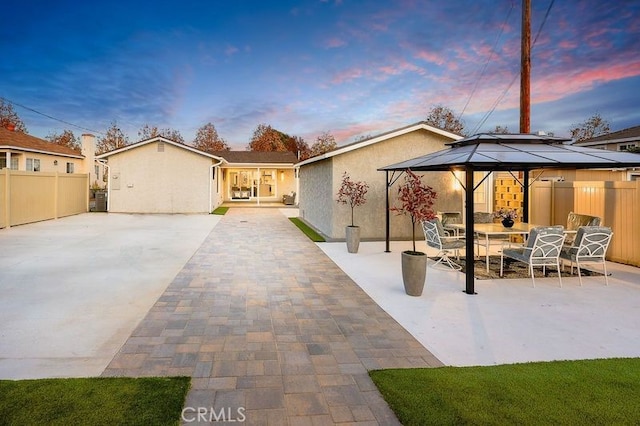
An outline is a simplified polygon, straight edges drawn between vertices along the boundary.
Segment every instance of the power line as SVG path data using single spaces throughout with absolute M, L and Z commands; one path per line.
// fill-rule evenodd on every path
M 482 126 L 497 107 L 497 105 L 501 102 L 513 85 L 519 76 L 517 72 L 514 77 L 501 96 L 497 98 L 492 107 L 475 127 L 471 134 L 475 134 L 479 129 Z M 551 0 L 546 12 L 543 20 L 540 26 L 532 43 L 531 49 L 533 49 L 549 16 L 555 0 Z
M 484 65 L 479 76 L 476 80 L 474 87 L 467 100 L 458 118 L 460 119 L 464 113 L 476 91 L 480 82 L 482 79 L 488 66 L 496 52 L 497 45 L 503 33 L 507 23 L 513 10 L 515 6 L 513 0 L 511 2 L 511 6 L 508 12 L 497 36 L 491 51 L 491 53 Z
M 16 106 L 20 107 L 45 117 L 77 128 L 83 130 L 89 131 L 93 133 L 104 135 L 104 133 L 102 132 L 74 124 L 70 122 L 63 120 L 41 112 L 34 109 L 12 101 L 4 97 L 0 97 L 4 101 Z

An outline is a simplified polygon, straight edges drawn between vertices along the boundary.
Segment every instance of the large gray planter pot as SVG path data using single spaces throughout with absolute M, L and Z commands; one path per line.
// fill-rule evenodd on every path
M 426 276 L 427 257 L 425 253 L 417 252 L 408 252 L 402 252 L 402 271 L 403 281 L 406 293 L 411 296 L 421 296 L 424 287 Z
M 347 247 L 349 253 L 357 253 L 358 251 L 360 240 L 360 228 L 357 226 L 347 226 L 345 230 Z

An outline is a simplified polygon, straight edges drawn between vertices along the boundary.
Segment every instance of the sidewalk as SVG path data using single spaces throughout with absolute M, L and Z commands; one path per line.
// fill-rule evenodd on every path
M 313 243 L 306 238 L 278 209 L 230 209 L 151 309 L 104 372 L 104 376 L 192 375 L 192 387 L 185 405 L 187 415 L 202 409 L 243 414 L 250 425 L 306 425 L 344 423 L 359 424 L 397 424 L 395 417 L 383 400 L 367 374 L 368 370 L 381 368 L 438 366 L 443 365 L 364 292 Z

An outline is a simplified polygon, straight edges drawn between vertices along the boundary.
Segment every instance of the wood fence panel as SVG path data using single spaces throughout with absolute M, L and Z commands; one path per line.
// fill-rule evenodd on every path
M 88 211 L 88 193 L 89 189 L 88 182 L 88 175 L 72 174 L 58 175 L 57 213 L 57 217 L 62 217 L 76 214 Z
M 9 180 L 8 177 L 8 169 L 0 170 L 0 228 L 6 227 L 8 222 L 8 210 L 7 208 L 9 200 L 8 197 L 7 185 Z

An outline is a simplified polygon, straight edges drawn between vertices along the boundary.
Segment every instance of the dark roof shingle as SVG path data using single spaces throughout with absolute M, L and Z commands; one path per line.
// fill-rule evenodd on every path
M 230 163 L 254 163 L 261 164 L 259 163 L 278 164 L 295 164 L 298 160 L 296 155 L 292 151 L 280 152 L 245 151 L 218 151 L 211 154 L 221 157 Z

